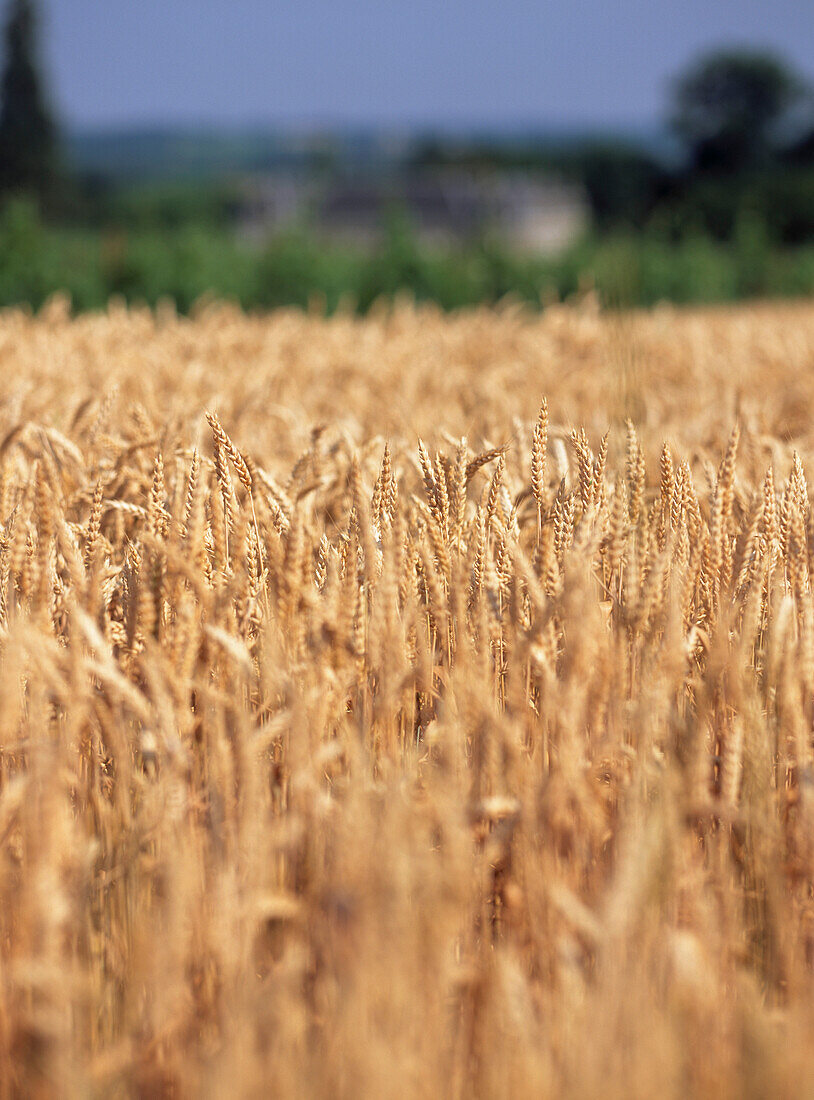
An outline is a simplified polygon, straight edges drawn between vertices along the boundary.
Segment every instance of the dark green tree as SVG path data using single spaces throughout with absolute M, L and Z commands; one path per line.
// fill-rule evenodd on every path
M 780 59 L 766 52 L 744 51 L 716 51 L 703 56 L 677 79 L 672 90 L 671 124 L 674 131 L 688 148 L 694 169 L 702 171 L 735 172 L 761 165 L 771 154 L 785 122 L 806 91 L 802 80 Z
M 53 193 L 58 165 L 56 128 L 45 99 L 37 59 L 37 15 L 33 0 L 10 0 L 4 35 L 4 58 L 0 86 L 0 191 L 24 191 L 45 197 Z

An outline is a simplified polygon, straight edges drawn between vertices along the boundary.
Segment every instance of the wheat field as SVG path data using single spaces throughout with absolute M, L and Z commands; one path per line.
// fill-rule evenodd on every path
M 814 456 L 814 303 L 605 316 L 589 302 L 533 314 L 514 306 L 451 315 L 401 302 L 363 318 L 280 312 L 264 318 L 208 303 L 192 319 L 118 306 L 74 319 L 58 299 L 37 316 L 7 311 L 0 325 L 0 1097 L 662 1098 L 814 1096 L 814 521 L 806 481 Z

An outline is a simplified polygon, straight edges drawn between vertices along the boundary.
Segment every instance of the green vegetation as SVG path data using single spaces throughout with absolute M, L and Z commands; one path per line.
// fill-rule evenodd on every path
M 454 250 L 420 249 L 403 229 L 396 231 L 375 251 L 325 245 L 304 234 L 281 236 L 260 249 L 238 241 L 227 229 L 186 224 L 170 231 L 81 230 L 49 227 L 40 220 L 32 203 L 17 200 L 0 211 L 0 306 L 29 302 L 35 309 L 56 292 L 66 291 L 76 309 L 102 308 L 111 295 L 152 304 L 169 297 L 184 312 L 205 294 L 232 299 L 249 308 L 319 305 L 331 312 L 341 304 L 365 311 L 378 299 L 406 292 L 421 300 L 433 300 L 446 310 L 512 297 L 530 303 L 567 298 L 593 286 L 607 306 L 649 305 L 666 299 L 678 302 L 730 301 L 745 296 L 794 296 L 814 293 L 814 246 L 783 246 L 772 243 L 761 222 L 742 217 L 729 244 L 698 233 L 675 241 L 666 233 L 619 232 L 586 238 L 558 257 L 523 257 L 487 240 Z

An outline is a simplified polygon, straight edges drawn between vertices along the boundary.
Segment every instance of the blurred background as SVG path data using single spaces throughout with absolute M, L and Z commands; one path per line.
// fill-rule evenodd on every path
M 295 304 L 316 310 L 359 309 L 401 293 L 454 308 L 511 297 L 539 305 L 593 292 L 608 307 L 814 293 L 814 4 L 801 0 L 582 0 L 569 4 L 525 0 L 383 3 L 379 0 L 299 0 L 295 5 L 257 0 L 0 0 L 0 305 L 27 302 L 37 309 L 54 292 L 66 292 L 77 309 L 99 307 L 113 294 L 135 303 L 171 299 L 184 311 L 206 296 L 230 297 L 249 309 Z

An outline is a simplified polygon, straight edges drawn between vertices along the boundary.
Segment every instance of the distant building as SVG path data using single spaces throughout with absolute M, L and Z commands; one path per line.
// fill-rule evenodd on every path
M 236 215 L 240 233 L 256 242 L 294 225 L 308 225 L 328 239 L 369 247 L 381 239 L 392 217 L 403 217 L 421 243 L 451 246 L 490 232 L 523 251 L 552 253 L 568 245 L 587 228 L 589 217 L 588 201 L 579 187 L 554 180 L 542 180 L 518 173 L 484 178 L 461 174 L 413 174 L 339 178 L 320 184 L 311 177 L 282 173 L 249 179 L 244 186 L 244 199 Z
M 258 243 L 269 236 L 304 222 L 314 199 L 314 190 L 311 178 L 308 174 L 287 171 L 283 171 L 257 176 L 251 176 L 243 180 L 239 189 L 242 196 L 235 209 L 235 220 L 239 234 L 249 240 Z

